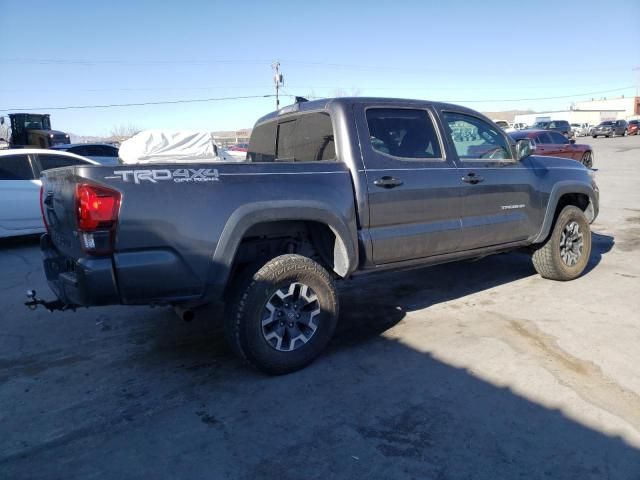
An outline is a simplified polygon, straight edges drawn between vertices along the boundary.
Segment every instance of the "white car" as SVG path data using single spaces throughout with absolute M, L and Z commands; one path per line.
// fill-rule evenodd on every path
M 72 165 L 99 165 L 98 163 L 75 154 L 42 149 L 9 149 L 0 151 L 0 238 L 13 236 L 35 234 L 45 232 L 40 209 L 39 199 L 41 183 L 40 178 L 40 173 L 45 170 Z
M 593 126 L 588 123 L 571 123 L 571 128 L 574 133 L 574 136 L 578 137 L 590 135 L 590 131 Z

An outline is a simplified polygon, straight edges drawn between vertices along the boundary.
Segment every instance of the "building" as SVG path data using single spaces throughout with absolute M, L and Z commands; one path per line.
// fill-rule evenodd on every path
M 588 101 L 577 102 L 568 109 L 515 115 L 515 122 L 525 123 L 531 125 L 537 121 L 552 120 L 565 120 L 571 123 L 587 123 L 592 125 L 596 125 L 603 121 L 611 120 L 640 118 L 640 97 L 624 97 L 612 98 L 592 99 Z
M 241 143 L 248 143 L 250 138 L 251 132 L 252 129 L 240 129 L 242 130 L 226 131 L 222 131 L 212 132 L 213 138 L 216 144 L 225 147 L 236 144 Z

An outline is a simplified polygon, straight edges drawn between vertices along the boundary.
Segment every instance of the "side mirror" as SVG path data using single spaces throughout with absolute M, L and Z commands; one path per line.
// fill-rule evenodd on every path
M 517 140 L 516 144 L 517 160 L 519 161 L 531 155 L 535 152 L 536 148 L 535 144 L 532 140 L 528 138 Z
M 577 143 L 576 142 L 575 138 L 571 138 L 569 141 L 569 143 L 573 145 L 573 144 Z

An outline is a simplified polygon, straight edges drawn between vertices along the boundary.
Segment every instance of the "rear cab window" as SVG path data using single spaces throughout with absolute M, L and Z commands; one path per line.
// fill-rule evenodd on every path
M 330 116 L 327 112 L 310 112 L 294 116 L 289 116 L 268 122 L 257 126 L 252 133 L 247 157 L 250 162 L 307 162 L 336 161 L 334 134 Z
M 33 180 L 36 178 L 28 155 L 18 155 L 0 156 L 0 180 Z

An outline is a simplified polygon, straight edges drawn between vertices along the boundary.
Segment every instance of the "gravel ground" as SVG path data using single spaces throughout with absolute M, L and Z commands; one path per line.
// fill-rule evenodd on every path
M 594 250 L 587 274 L 575 281 L 561 284 L 537 277 L 527 256 L 520 252 L 408 272 L 387 273 L 344 283 L 342 290 L 343 312 L 338 333 L 329 351 L 310 367 L 289 376 L 270 378 L 249 370 L 229 353 L 219 332 L 219 317 L 211 313 L 185 325 L 167 308 L 109 307 L 59 313 L 29 312 L 23 305 L 25 289 L 36 288 L 41 296 L 51 298 L 41 268 L 36 240 L 23 238 L 0 242 L 0 443 L 0 479 L 168 478 L 293 479 L 359 478 L 482 479 L 640 479 L 640 151 L 640 136 L 610 139 L 579 139 L 594 146 L 598 182 L 601 189 L 601 213 L 594 226 Z

